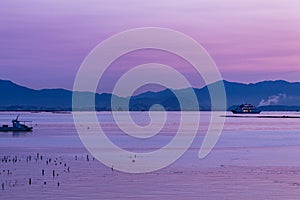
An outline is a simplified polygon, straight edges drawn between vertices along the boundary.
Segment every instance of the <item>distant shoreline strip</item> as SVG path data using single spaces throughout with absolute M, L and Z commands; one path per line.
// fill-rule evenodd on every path
M 299 118 L 300 120 L 300 116 L 288 116 L 284 115 L 280 116 L 275 116 L 261 115 L 263 116 L 257 115 L 253 116 L 249 115 L 221 115 L 221 117 L 225 117 L 238 118 Z

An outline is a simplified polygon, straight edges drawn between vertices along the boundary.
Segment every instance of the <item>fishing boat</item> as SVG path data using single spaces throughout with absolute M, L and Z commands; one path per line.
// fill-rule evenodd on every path
M 262 111 L 258 109 L 253 105 L 246 103 L 248 104 L 242 104 L 236 107 L 236 108 L 232 110 L 231 109 L 232 113 L 237 114 L 258 114 Z
M 18 120 L 19 116 L 20 115 L 18 115 L 15 120 L 14 118 L 12 121 L 12 126 L 4 125 L 0 126 L 0 130 L 1 132 L 6 131 L 4 132 L 11 131 L 22 131 L 24 132 L 28 131 L 32 131 L 33 127 L 28 126 L 24 123 L 29 122 L 31 121 L 20 121 Z

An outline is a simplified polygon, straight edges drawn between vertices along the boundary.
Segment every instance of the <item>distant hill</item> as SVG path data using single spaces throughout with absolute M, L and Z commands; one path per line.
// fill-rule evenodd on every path
M 285 81 L 280 80 L 276 81 L 265 81 L 253 84 L 246 84 L 224 81 L 223 82 L 225 87 L 227 98 L 227 108 L 229 109 L 239 104 L 248 102 L 260 107 L 263 110 L 267 110 L 271 111 L 276 110 L 300 110 L 300 83 L 298 82 L 293 83 Z M 1 95 L 0 102 L 0 110 L 43 110 L 47 111 L 68 110 L 72 110 L 72 91 L 61 89 L 52 89 L 34 90 L 26 87 L 20 86 L 10 81 L 4 80 L 0 80 L 0 91 Z M 158 104 L 163 105 L 166 110 L 180 110 L 180 106 L 176 97 L 171 89 L 167 89 L 157 92 L 147 92 L 131 97 L 129 106 L 130 110 L 140 111 L 149 110 L 153 104 Z M 112 95 L 104 93 L 102 94 L 95 94 L 96 109 L 101 111 L 118 110 L 122 110 L 127 109 L 125 105 L 128 99 L 115 96 L 114 97 L 118 99 L 118 105 L 112 109 L 110 103 Z M 201 110 L 211 110 L 209 90 L 207 86 L 201 88 L 193 88 L 197 97 L 199 104 Z M 176 90 L 176 94 L 179 95 L 188 102 L 190 101 L 189 97 L 186 93 L 188 89 L 182 89 L 180 90 Z M 222 83 L 221 81 L 211 84 L 212 87 Z M 196 108 L 191 107 L 186 110 L 195 110 Z M 81 110 L 87 110 L 91 108 L 81 108 Z M 95 95 L 93 94 L 85 93 L 89 95 Z
M 35 90 L 18 85 L 10 81 L 4 80 L 0 80 L 0 91 L 1 95 L 0 102 L 0 110 L 42 110 L 46 111 L 67 110 L 67 111 L 72 110 L 72 91 L 61 89 L 51 89 Z M 111 94 L 102 93 L 104 94 L 96 94 L 96 106 L 105 110 L 110 110 L 110 104 Z
M 225 87 L 227 99 L 227 105 L 228 111 L 240 104 L 248 102 L 257 106 L 262 110 L 275 111 L 285 111 L 300 110 L 300 82 L 293 83 L 281 80 L 276 81 L 265 81 L 253 84 L 245 84 L 225 81 L 213 83 L 210 87 L 215 87 L 223 82 Z M 137 99 L 141 102 L 148 103 L 154 100 L 159 99 L 163 106 L 165 103 L 167 107 L 175 103 L 176 102 L 177 104 L 171 108 L 177 109 L 179 106 L 175 96 L 170 94 L 170 90 L 165 90 L 156 93 L 150 92 L 133 97 L 134 101 L 133 102 L 137 103 Z M 197 96 L 199 104 L 201 110 L 210 110 L 211 108 L 209 91 L 207 86 L 199 89 L 197 88 L 193 88 Z M 181 89 L 178 93 L 184 93 L 185 89 Z

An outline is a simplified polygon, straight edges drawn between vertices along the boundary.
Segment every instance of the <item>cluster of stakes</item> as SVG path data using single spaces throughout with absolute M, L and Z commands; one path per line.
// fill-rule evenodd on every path
M 70 173 L 71 171 L 69 163 L 61 157 L 52 158 L 44 156 L 37 152 L 36 155 L 16 156 L 4 156 L 0 157 L 0 179 L 1 189 L 4 190 L 15 187 L 19 185 L 27 185 L 29 186 L 34 185 L 38 185 L 47 186 L 47 183 L 55 184 L 58 189 L 62 185 L 58 178 L 59 176 L 63 176 Z M 23 166 L 25 168 L 27 167 L 23 165 L 30 165 L 30 174 L 39 174 L 39 176 L 33 176 L 27 175 L 28 177 L 20 179 L 18 176 L 18 170 L 22 170 Z M 77 154 L 74 158 L 76 162 L 80 160 L 85 162 L 95 161 L 95 158 L 88 155 L 84 156 L 77 156 Z M 51 179 L 48 178 L 51 177 Z

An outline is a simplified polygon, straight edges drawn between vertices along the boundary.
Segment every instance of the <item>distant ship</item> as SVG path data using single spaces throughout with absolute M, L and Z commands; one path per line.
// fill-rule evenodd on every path
M 231 110 L 234 114 L 258 114 L 262 111 L 258 109 L 253 105 L 249 104 L 242 104 L 238 106 L 235 109 Z
M 0 131 L 27 131 L 32 131 L 33 127 L 30 127 L 26 125 L 25 126 L 25 122 L 30 122 L 28 121 L 20 121 L 18 120 L 19 116 L 18 115 L 16 119 L 12 120 L 12 125 L 14 126 L 3 125 L 0 127 Z M 21 123 L 22 122 L 24 123 Z

